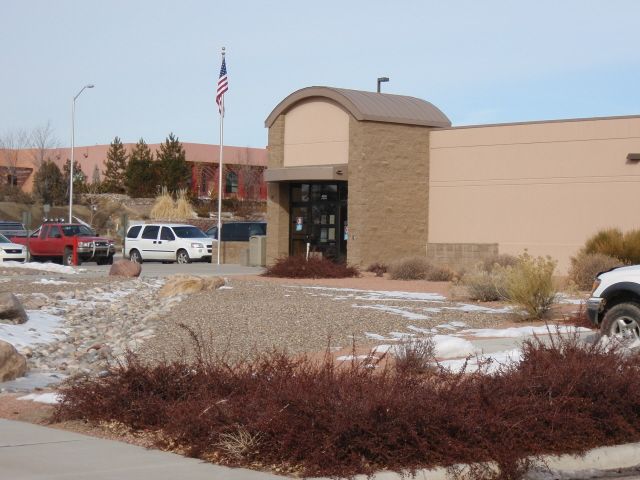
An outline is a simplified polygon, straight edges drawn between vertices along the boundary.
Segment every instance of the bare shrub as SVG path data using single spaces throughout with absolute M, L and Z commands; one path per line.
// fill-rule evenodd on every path
M 516 265 L 512 267 L 496 267 L 495 270 L 504 274 L 504 296 L 509 301 L 523 308 L 529 318 L 541 319 L 546 317 L 555 301 L 557 294 L 553 280 L 553 275 L 557 262 L 548 257 L 533 257 L 526 252 L 519 257 Z
M 337 278 L 358 277 L 360 273 L 357 267 L 335 262 L 331 260 L 321 257 L 310 257 L 307 259 L 303 256 L 280 257 L 271 265 L 267 267 L 264 276 L 272 277 L 295 278 Z
M 503 270 L 489 272 L 483 269 L 479 269 L 465 274 L 461 280 L 462 285 L 466 287 L 469 298 L 476 301 L 485 302 L 503 300 L 503 293 L 505 290 L 504 281 L 505 279 Z
M 431 269 L 431 266 L 425 257 L 417 256 L 413 257 L 404 258 L 391 264 L 388 271 L 391 279 L 398 280 L 421 280 L 426 279 L 428 271 Z
M 518 257 L 508 254 L 496 254 L 498 255 L 493 255 L 485 259 L 479 264 L 478 269 L 487 272 L 491 273 L 496 266 L 501 267 L 511 267 L 516 265 L 518 261 Z
M 378 277 L 382 277 L 388 270 L 388 268 L 386 264 L 375 262 L 367 267 L 366 271 L 369 272 L 376 273 L 374 274 Z
M 394 350 L 395 369 L 400 372 L 414 374 L 421 374 L 433 369 L 433 365 L 435 358 L 435 344 L 431 338 L 426 337 L 424 338 L 413 338 L 400 342 Z
M 447 266 L 436 266 L 430 265 L 427 271 L 426 276 L 426 280 L 431 281 L 451 281 L 455 278 L 457 274 L 452 269 Z
M 534 340 L 523 342 L 521 361 L 500 368 L 495 374 L 453 373 L 439 368 L 424 376 L 389 368 L 370 369 L 358 362 L 337 366 L 329 354 L 324 362 L 273 352 L 240 363 L 231 363 L 220 357 L 193 363 L 183 360 L 150 364 L 132 354 L 103 377 L 76 377 L 63 385 L 54 420 L 81 420 L 93 422 L 120 422 L 130 428 L 151 433 L 159 446 L 185 452 L 189 455 L 229 465 L 263 468 L 269 467 L 306 477 L 319 476 L 342 477 L 388 470 L 407 473 L 416 469 L 461 464 L 498 465 L 494 478 L 515 479 L 526 459 L 540 455 L 581 454 L 589 448 L 640 441 L 640 355 L 624 355 L 615 348 L 583 344 L 576 337 L 565 339 L 552 335 L 548 344 Z
M 586 290 L 590 289 L 597 274 L 622 265 L 622 262 L 616 258 L 602 253 L 590 253 L 580 252 L 577 256 L 571 258 L 571 265 L 569 271 L 569 277 L 579 289 Z

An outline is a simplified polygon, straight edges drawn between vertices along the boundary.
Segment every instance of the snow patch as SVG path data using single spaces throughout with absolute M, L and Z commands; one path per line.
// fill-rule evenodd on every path
M 54 285 L 72 284 L 76 284 L 78 282 L 70 282 L 62 280 L 55 280 L 43 278 L 37 281 L 31 283 L 37 284 Z
M 12 344 L 18 350 L 40 344 L 49 343 L 62 337 L 63 331 L 61 327 L 63 323 L 64 318 L 37 310 L 27 311 L 29 319 L 26 323 L 17 325 L 9 324 L 0 324 L 0 339 Z
M 438 302 L 447 300 L 444 296 L 434 293 L 413 292 L 393 291 L 379 291 L 356 289 L 314 286 L 305 286 L 301 288 L 307 289 L 331 291 L 344 294 L 347 292 L 358 294 L 358 299 L 367 300 L 375 300 L 375 301 L 388 299 L 421 301 L 432 302 Z M 290 285 L 286 287 L 296 287 Z
M 42 263 L 33 262 L 23 263 L 8 261 L 2 263 L 1 267 L 15 268 L 19 268 L 65 274 L 76 274 L 80 272 L 84 272 L 86 270 L 80 268 L 55 264 L 50 262 Z
M 563 334 L 591 332 L 590 328 L 556 325 L 549 325 L 547 326 L 533 326 L 513 327 L 501 329 L 470 329 L 459 331 L 457 335 L 477 337 L 480 338 L 515 338 L 534 335 L 545 335 L 558 333 Z
M 40 403 L 55 405 L 62 401 L 62 396 L 56 393 L 42 393 L 40 394 L 32 393 L 25 396 L 19 397 L 18 400 L 29 400 Z
M 443 309 L 468 312 L 493 313 L 508 313 L 513 311 L 513 307 L 507 306 L 500 308 L 492 308 L 478 305 L 461 303 L 456 306 L 450 307 L 442 307 Z
M 484 354 L 473 357 L 460 359 L 455 359 L 440 361 L 439 365 L 454 372 L 460 372 L 466 366 L 466 372 L 474 372 L 480 369 L 486 373 L 495 373 L 501 366 L 505 366 L 520 361 L 522 357 L 522 351 L 516 348 L 511 350 L 495 352 L 490 354 Z
M 435 356 L 444 359 L 466 357 L 475 354 L 477 350 L 470 341 L 449 335 L 434 335 L 432 338 L 435 348 Z
M 336 357 L 336 360 L 341 361 L 364 360 L 370 358 L 370 355 L 356 355 L 358 356 L 350 355 L 346 355 L 344 356 L 340 356 Z
M 393 314 L 402 316 L 410 320 L 427 320 L 429 317 L 421 314 L 412 312 L 398 307 L 393 307 L 385 305 L 375 304 L 377 305 L 359 305 L 355 304 L 351 306 L 354 308 L 360 308 L 377 310 L 382 311 Z

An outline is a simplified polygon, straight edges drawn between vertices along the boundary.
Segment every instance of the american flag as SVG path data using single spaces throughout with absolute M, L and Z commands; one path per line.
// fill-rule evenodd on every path
M 224 94 L 228 89 L 228 84 L 226 64 L 225 58 L 223 57 L 219 78 L 217 86 L 216 102 L 218 105 L 220 114 L 223 115 L 223 98 Z

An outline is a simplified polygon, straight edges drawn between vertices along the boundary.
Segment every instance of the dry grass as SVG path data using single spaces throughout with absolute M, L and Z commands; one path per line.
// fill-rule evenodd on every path
M 502 273 L 490 272 L 478 269 L 478 270 L 467 273 L 461 278 L 461 284 L 466 287 L 468 296 L 471 300 L 483 302 L 497 301 L 504 299 L 501 293 L 505 291 L 504 282 L 504 276 Z
M 432 369 L 434 364 L 435 356 L 435 343 L 429 338 L 412 338 L 399 343 L 394 350 L 394 365 L 396 370 L 403 373 L 412 374 L 422 374 Z
M 367 267 L 366 271 L 369 272 L 376 273 L 374 274 L 378 277 L 383 277 L 386 272 L 387 274 L 388 268 L 389 267 L 385 264 L 377 262 L 375 262 Z
M 423 280 L 427 278 L 427 273 L 431 266 L 425 257 L 414 256 L 416 257 L 408 257 L 392 263 L 389 267 L 388 272 L 391 279 L 398 280 Z

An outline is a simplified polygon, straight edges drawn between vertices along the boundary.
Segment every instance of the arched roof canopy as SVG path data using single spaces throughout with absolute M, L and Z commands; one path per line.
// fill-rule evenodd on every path
M 299 102 L 307 99 L 318 98 L 330 99 L 340 105 L 356 119 L 362 121 L 371 121 L 433 127 L 451 127 L 451 122 L 443 112 L 431 103 L 414 97 L 320 86 L 314 86 L 301 89 L 289 95 L 277 105 L 265 121 L 265 125 L 268 129 L 281 114 L 285 113 Z

